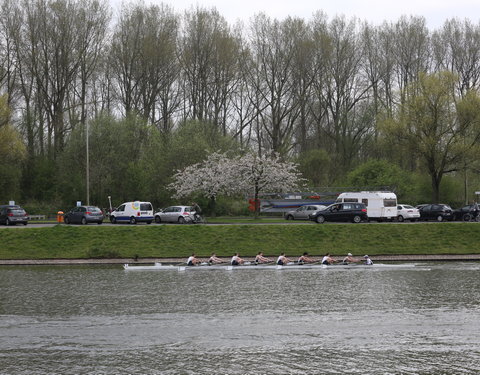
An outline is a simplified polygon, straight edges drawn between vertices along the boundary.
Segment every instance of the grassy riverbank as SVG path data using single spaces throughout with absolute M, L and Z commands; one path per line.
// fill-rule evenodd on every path
M 373 255 L 410 254 L 480 254 L 480 225 L 476 223 L 423 223 L 414 225 L 404 224 L 365 224 L 287 225 L 234 225 L 216 226 L 188 225 L 180 226 L 150 225 L 99 227 L 95 225 L 83 226 L 67 226 L 61 225 L 49 228 L 1 229 L 0 259 L 108 258 L 157 257 L 185 257 L 194 252 L 201 256 L 209 255 L 213 250 L 220 256 L 228 256 L 237 251 L 244 256 L 251 256 L 260 250 L 269 255 L 276 255 L 283 251 L 294 257 L 305 250 L 317 256 L 328 252 L 339 255 L 349 252 L 359 255 L 367 253 Z

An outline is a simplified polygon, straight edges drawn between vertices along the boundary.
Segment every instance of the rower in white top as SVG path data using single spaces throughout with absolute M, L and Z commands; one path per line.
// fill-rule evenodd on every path
M 375 264 L 373 262 L 368 255 L 365 255 L 364 257 L 365 261 L 365 265 L 371 265 Z
M 236 266 L 240 265 L 244 263 L 244 261 L 243 259 L 239 257 L 239 253 L 235 253 L 231 260 L 231 264 L 232 266 Z
M 284 266 L 282 265 L 287 265 L 290 261 L 287 257 L 286 259 L 285 253 L 282 252 L 278 258 L 276 264 L 279 265 Z
M 187 260 L 187 266 L 194 266 L 198 265 L 201 261 L 198 259 L 197 259 L 195 254 L 193 253 Z
M 326 265 L 330 265 L 334 263 L 335 261 L 335 259 L 331 257 L 330 253 L 327 253 L 322 259 L 321 264 Z

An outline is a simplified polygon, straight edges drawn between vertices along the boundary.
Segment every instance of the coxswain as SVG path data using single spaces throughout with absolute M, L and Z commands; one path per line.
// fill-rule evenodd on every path
M 259 252 L 256 256 L 254 261 L 256 264 L 263 263 L 271 262 L 272 261 L 268 258 L 264 257 L 263 252 Z
M 187 266 L 194 266 L 200 263 L 200 260 L 195 257 L 197 256 L 193 253 L 187 260 Z
M 278 258 L 276 264 L 279 265 L 287 265 L 290 261 L 289 259 L 285 257 L 285 253 L 282 252 Z
M 325 265 L 329 265 L 333 264 L 335 260 L 330 256 L 330 253 L 327 253 L 322 259 L 321 264 Z
M 365 265 L 373 265 L 373 262 L 368 255 L 365 255 L 364 257 L 365 261 Z
M 211 264 L 216 264 L 223 263 L 223 260 L 217 257 L 216 254 L 217 253 L 212 253 L 210 258 L 208 259 L 208 263 Z
M 351 263 L 357 262 L 356 261 L 353 257 L 352 253 L 348 253 L 346 257 L 343 259 L 342 264 L 347 265 Z
M 239 253 L 235 253 L 231 260 L 231 265 L 236 266 L 240 265 L 244 263 L 244 261 L 243 259 L 239 257 Z
M 315 261 L 311 258 L 309 256 L 308 252 L 304 252 L 302 256 L 299 257 L 297 262 L 298 264 L 311 263 Z

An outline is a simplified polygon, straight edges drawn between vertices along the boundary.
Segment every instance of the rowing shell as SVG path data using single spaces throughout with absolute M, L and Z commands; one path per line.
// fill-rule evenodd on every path
M 416 267 L 416 265 L 411 263 L 407 264 L 379 264 L 367 265 L 361 264 L 339 265 L 306 264 L 302 265 L 298 264 L 278 265 L 264 265 L 260 264 L 256 265 L 255 264 L 234 266 L 230 265 L 206 265 L 190 266 L 168 265 L 163 265 L 160 263 L 155 263 L 154 265 L 136 266 L 131 266 L 128 264 L 124 264 L 124 269 L 128 271 L 141 271 L 150 270 L 173 271 L 189 271 L 212 270 L 224 270 L 228 271 L 241 270 L 279 270 L 302 269 L 337 269 L 335 270 L 346 269 L 403 269 Z

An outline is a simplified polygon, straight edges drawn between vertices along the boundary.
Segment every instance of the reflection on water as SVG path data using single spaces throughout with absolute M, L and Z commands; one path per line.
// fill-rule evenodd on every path
M 189 271 L 125 272 L 119 267 L 0 267 L 0 374 L 314 374 L 476 374 L 480 366 L 480 331 L 478 323 L 480 294 L 479 267 L 474 263 L 428 263 L 423 267 L 383 270 L 301 270 Z

